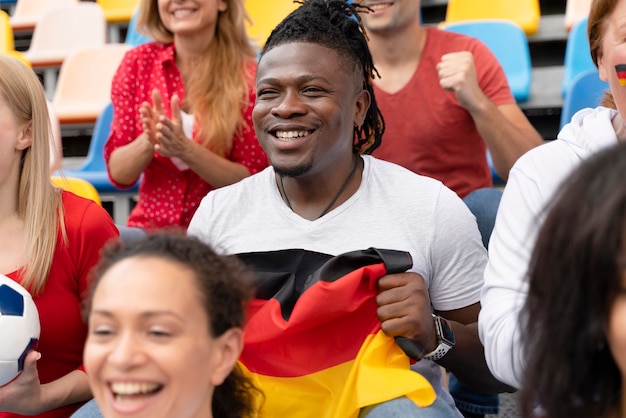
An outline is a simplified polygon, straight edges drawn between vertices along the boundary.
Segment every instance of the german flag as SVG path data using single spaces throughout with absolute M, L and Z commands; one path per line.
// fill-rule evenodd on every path
M 626 64 L 619 64 L 615 66 L 615 69 L 619 80 L 620 86 L 626 86 Z
M 248 312 L 244 348 L 240 362 L 252 375 L 256 383 L 264 392 L 266 397 L 261 417 L 291 417 L 340 418 L 357 417 L 361 408 L 406 395 L 421 407 L 433 404 L 436 395 L 430 383 L 418 373 L 410 370 L 410 360 L 393 339 L 382 332 L 376 313 L 377 280 L 386 274 L 406 271 L 413 264 L 408 252 L 370 249 L 333 256 L 302 250 L 286 250 L 270 252 L 239 254 L 240 259 L 256 272 L 257 292 Z

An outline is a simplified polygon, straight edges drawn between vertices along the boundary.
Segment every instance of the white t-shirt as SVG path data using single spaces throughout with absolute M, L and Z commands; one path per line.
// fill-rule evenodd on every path
M 290 210 L 281 197 L 276 184 L 274 169 L 270 167 L 233 185 L 214 190 L 203 199 L 189 226 L 188 233 L 213 246 L 219 253 L 232 254 L 299 248 L 331 255 L 372 247 L 405 251 L 411 254 L 414 264 L 410 270 L 423 276 L 427 284 L 432 305 L 438 312 L 463 308 L 479 301 L 483 272 L 487 259 L 474 216 L 458 196 L 437 180 L 418 175 L 397 165 L 364 155 L 364 169 L 361 184 L 358 189 L 348 200 L 319 219 L 311 221 L 301 217 Z M 427 378 L 442 397 L 452 403 L 451 396 L 442 388 L 440 366 L 431 361 L 421 360 L 413 368 Z

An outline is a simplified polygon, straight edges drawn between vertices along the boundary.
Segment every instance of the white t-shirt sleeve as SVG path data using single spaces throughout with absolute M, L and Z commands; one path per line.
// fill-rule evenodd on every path
M 444 311 L 458 309 L 479 302 L 484 270 L 487 259 L 487 254 L 482 242 L 475 218 L 463 201 L 453 192 L 445 187 L 441 187 L 435 212 L 433 234 L 430 249 L 430 254 L 432 269 L 432 275 L 429 285 L 429 293 L 433 307 L 439 311 Z

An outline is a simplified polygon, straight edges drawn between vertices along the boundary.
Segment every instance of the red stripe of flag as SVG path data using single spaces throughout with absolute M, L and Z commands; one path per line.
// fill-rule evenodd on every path
M 298 300 L 288 321 L 282 319 L 280 303 L 274 299 L 267 301 L 256 300 L 250 305 L 248 322 L 246 327 L 244 349 L 240 359 L 251 372 L 279 377 L 295 377 L 314 373 L 354 359 L 366 337 L 379 331 L 381 327 L 376 315 L 377 280 L 386 273 L 385 265 L 381 263 L 360 268 L 349 273 L 334 282 L 318 282 L 305 291 Z

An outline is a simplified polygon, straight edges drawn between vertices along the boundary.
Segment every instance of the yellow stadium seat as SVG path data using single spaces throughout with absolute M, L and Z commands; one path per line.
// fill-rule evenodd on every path
M 0 52 L 10 51 L 14 50 L 14 41 L 13 30 L 10 24 L 10 18 L 8 14 L 4 11 L 0 9 Z
M 527 35 L 532 35 L 536 33 L 539 27 L 540 15 L 540 9 L 539 0 L 448 0 L 446 12 L 445 23 L 450 23 L 467 20 L 484 19 L 505 19 L 510 20 L 516 23 L 521 27 Z
M 0 9 L 0 54 L 9 55 L 13 57 L 18 59 L 28 66 L 32 67 L 30 62 L 23 54 L 23 53 L 14 49 L 14 39 L 13 30 L 10 23 L 10 18 L 8 14 L 4 11 Z
M 130 21 L 135 11 L 139 5 L 140 0 L 95 0 L 101 6 L 104 12 L 106 20 L 109 25 L 109 42 L 114 43 L 124 42 L 120 34 L 120 24 L 126 26 Z
M 247 13 L 251 20 L 247 25 L 247 31 L 249 36 L 258 46 L 262 48 L 266 40 L 275 26 L 279 23 L 291 12 L 300 5 L 292 0 L 274 0 L 270 2 L 266 0 L 245 0 L 245 6 Z
M 101 6 L 104 11 L 107 22 L 112 23 L 124 23 L 129 22 L 135 10 L 138 7 L 140 0 L 97 0 L 97 4 Z
M 13 50 L 9 51 L 1 52 L 3 55 L 7 55 L 19 60 L 27 66 L 32 68 L 32 66 L 30 62 L 25 56 L 22 52 Z
M 92 200 L 101 206 L 102 205 L 101 200 L 97 191 L 93 185 L 84 179 L 69 177 L 51 176 L 51 180 L 54 185 L 82 197 Z

